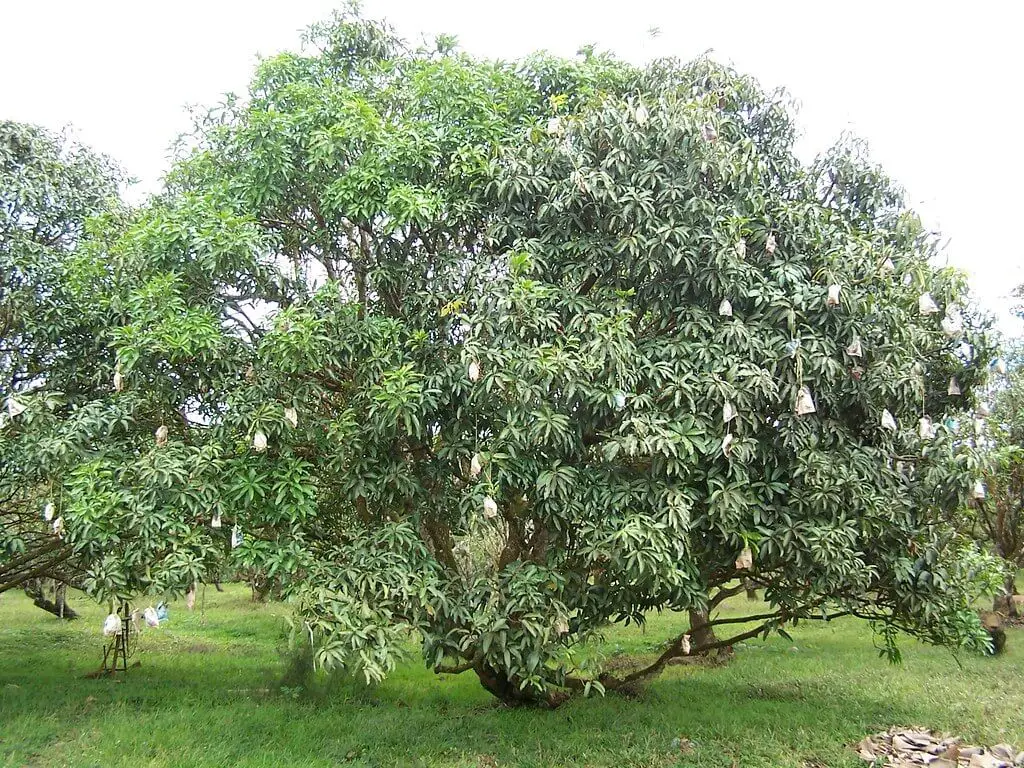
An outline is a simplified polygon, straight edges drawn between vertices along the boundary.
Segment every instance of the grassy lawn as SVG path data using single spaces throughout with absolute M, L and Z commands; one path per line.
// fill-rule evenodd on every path
M 229 585 L 223 595 L 207 588 L 204 613 L 188 613 L 181 602 L 171 605 L 171 622 L 144 634 L 137 657 L 143 664 L 122 679 L 84 679 L 99 664 L 103 610 L 80 597 L 72 602 L 85 618 L 65 625 L 34 607 L 20 593 L 0 595 L 0 766 L 629 766 L 862 766 L 846 745 L 893 724 L 922 725 L 959 733 L 976 743 L 1014 742 L 1024 748 L 1024 630 L 1012 631 L 1007 653 L 997 658 L 960 658 L 906 641 L 904 665 L 894 668 L 878 657 L 868 628 L 852 620 L 797 628 L 793 643 L 780 638 L 739 647 L 735 663 L 719 669 L 673 666 L 636 701 L 615 696 L 572 701 L 555 711 L 500 709 L 470 675 L 441 679 L 410 661 L 377 690 L 339 681 L 304 695 L 279 687 L 285 606 L 250 604 L 246 587 Z M 681 620 L 676 616 L 653 617 L 646 630 L 616 630 L 608 635 L 609 648 L 626 653 L 651 653 Z M 694 742 L 687 753 L 671 746 L 677 736 Z M 749 608 L 741 598 L 726 611 Z

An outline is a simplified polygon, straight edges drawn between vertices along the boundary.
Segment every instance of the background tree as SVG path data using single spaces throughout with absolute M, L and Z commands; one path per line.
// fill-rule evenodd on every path
M 434 50 L 409 48 L 384 25 L 343 14 L 310 31 L 307 54 L 283 54 L 260 64 L 248 93 L 203 116 L 163 195 L 132 217 L 121 238 L 98 238 L 90 251 L 114 311 L 102 333 L 124 389 L 98 400 L 89 418 L 109 435 L 66 463 L 58 484 L 71 544 L 92 556 L 87 585 L 99 593 L 178 589 L 227 552 L 232 564 L 277 578 L 297 611 L 296 640 L 315 644 L 315 663 L 383 679 L 416 629 L 427 665 L 439 672 L 472 672 L 503 701 L 557 701 L 562 691 L 624 687 L 656 674 L 673 656 L 711 651 L 807 619 L 852 614 L 873 621 L 893 658 L 899 631 L 953 647 L 984 648 L 986 636 L 971 608 L 990 564 L 943 521 L 976 480 L 963 443 L 942 418 L 970 404 L 990 353 L 965 308 L 963 275 L 932 266 L 935 243 L 882 172 L 850 141 L 806 167 L 793 154 L 794 123 L 782 96 L 711 62 L 658 62 L 642 70 L 588 50 L 572 61 L 538 55 L 512 64 L 471 59 L 443 38 Z M 690 614 L 658 659 L 614 676 L 580 648 L 611 622 L 641 622 L 651 609 Z M 713 612 L 746 579 L 763 588 L 769 609 L 736 622 Z M 39 457 L 38 430 L 70 429 L 68 414 L 18 426 L 10 448 Z
M 99 378 L 103 360 L 113 356 L 97 329 L 107 321 L 99 307 L 80 304 L 75 287 L 80 261 L 78 252 L 91 217 L 117 216 L 120 172 L 110 160 L 93 152 L 69 135 L 58 135 L 36 126 L 4 121 L 0 123 L 0 304 L 0 398 L 4 399 L 0 428 L 5 427 L 21 407 L 21 394 L 32 391 L 50 394 L 43 399 L 51 408 L 69 409 L 92 399 L 109 384 Z M 40 588 L 43 579 L 54 579 L 62 585 L 77 580 L 82 565 L 72 556 L 72 548 L 53 533 L 50 523 L 61 516 L 48 501 L 48 487 L 60 480 L 43 467 L 30 468 L 31 460 L 18 451 L 4 450 L 0 457 L 0 591 L 17 586 L 25 587 L 42 607 L 73 616 L 64 610 L 61 587 L 56 604 L 47 602 Z M 3 449 L 12 447 L 8 440 L 0 440 Z M 32 415 L 18 416 L 25 422 Z
M 977 514 L 973 521 L 980 539 L 990 542 L 995 552 L 1007 562 L 1007 569 L 1002 593 L 996 596 L 993 609 L 1013 617 L 1020 616 L 1020 608 L 1012 598 L 1017 594 L 1016 575 L 1024 566 L 1024 371 L 1018 350 L 1010 350 L 1008 376 L 999 379 L 992 388 L 990 414 L 978 413 L 984 441 L 986 497 L 976 503 Z
M 80 587 L 101 598 L 125 597 L 147 591 L 162 594 L 184 590 L 220 558 L 228 534 L 196 536 L 188 502 L 202 496 L 195 488 L 181 490 L 191 482 L 200 483 L 220 466 L 207 446 L 173 446 L 158 454 L 140 449 L 150 447 L 167 411 L 168 394 L 152 387 L 146 394 L 122 391 L 127 363 L 119 363 L 115 342 L 132 343 L 124 322 L 130 315 L 144 327 L 150 349 L 159 354 L 172 391 L 198 388 L 172 367 L 223 334 L 208 312 L 190 313 L 168 293 L 169 283 L 139 269 L 132 256 L 115 247 L 121 237 L 142 224 L 118 199 L 119 171 L 106 159 L 71 140 L 32 126 L 4 123 L 0 129 L 0 158 L 4 174 L 0 188 L 0 254 L 6 279 L 0 289 L 0 317 L 3 321 L 0 395 L 5 403 L 0 428 L 0 592 L 19 587 L 29 589 L 38 605 L 65 614 L 60 598 L 51 605 L 39 588 L 40 578 Z M 173 327 L 162 325 L 155 304 L 174 316 Z M 141 222 L 160 216 L 156 203 Z M 187 419 L 191 409 L 182 406 L 176 418 Z M 196 370 L 213 368 L 197 357 Z

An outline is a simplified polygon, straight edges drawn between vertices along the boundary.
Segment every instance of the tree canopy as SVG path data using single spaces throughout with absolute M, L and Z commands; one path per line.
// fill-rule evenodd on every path
M 1019 347 L 1012 356 L 1004 378 L 1000 376 L 990 388 L 990 403 L 983 403 L 974 415 L 974 430 L 981 448 L 985 482 L 985 496 L 977 500 L 973 513 L 963 521 L 974 536 L 989 543 L 996 554 L 1005 560 L 1007 565 L 1002 594 L 996 596 L 994 608 L 1015 617 L 1021 612 L 1012 598 L 1017 593 L 1016 574 L 1024 565 L 1024 375 Z
M 98 349 L 81 371 L 108 388 L 69 402 L 60 381 L 35 380 L 7 389 L 21 409 L 0 434 L 0 450 L 43 468 L 69 544 L 89 562 L 87 586 L 100 595 L 181 590 L 224 558 L 277 579 L 296 610 L 296 638 L 316 645 L 315 661 L 381 680 L 415 631 L 427 665 L 440 672 L 476 672 L 485 688 L 504 700 L 553 700 L 560 689 L 600 690 L 641 681 L 677 655 L 705 652 L 803 620 L 852 614 L 874 622 L 893 658 L 901 630 L 931 642 L 981 650 L 987 638 L 971 608 L 989 562 L 944 521 L 967 500 L 977 478 L 951 416 L 971 407 L 992 353 L 983 328 L 967 310 L 964 275 L 935 265 L 937 240 L 906 207 L 900 191 L 851 139 L 807 165 L 794 153 L 795 124 L 786 97 L 712 61 L 658 61 L 640 68 L 588 50 L 570 61 L 540 54 L 512 63 L 473 59 L 442 38 L 435 49 L 410 48 L 382 24 L 345 14 L 310 30 L 306 53 L 278 55 L 259 64 L 248 93 L 204 114 L 161 195 L 76 251 L 78 268 L 56 282 L 73 285 Z M 652 609 L 686 613 L 691 618 L 653 663 L 615 676 L 581 647 L 611 622 L 641 622 Z M 736 621 L 716 618 L 714 608 L 739 589 L 737 578 L 762 586 L 770 610 L 720 638 Z
M 101 331 L 107 319 L 101 302 L 82 301 L 86 284 L 98 266 L 86 243 L 89 225 L 96 234 L 119 217 L 118 186 L 123 177 L 114 163 L 78 143 L 71 135 L 58 135 L 38 127 L 3 120 L 0 124 L 0 308 L 0 394 L 4 399 L 0 430 L 16 418 L 19 426 L 32 424 L 37 412 L 59 410 L 62 417 L 105 396 L 109 380 L 101 374 L 103 361 L 115 357 Z M 43 432 L 32 428 L 17 439 L 0 436 L 0 592 L 36 577 L 76 573 L 69 545 L 52 535 L 51 524 L 61 520 L 51 503 L 53 483 L 60 478 L 50 472 L 51 460 L 61 447 L 48 442 Z M 36 392 L 39 406 L 21 414 L 20 393 Z

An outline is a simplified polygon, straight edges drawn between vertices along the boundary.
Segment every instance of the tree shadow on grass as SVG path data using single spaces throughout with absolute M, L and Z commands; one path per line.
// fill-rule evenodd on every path
M 894 724 L 918 724 L 958 729 L 996 720 L 1011 728 L 1022 720 L 1007 709 L 1024 705 L 1024 695 L 1011 692 L 1023 677 L 1009 674 L 1023 656 L 1015 644 L 1003 660 L 970 660 L 961 671 L 947 654 L 925 650 L 909 653 L 903 667 L 893 668 L 876 658 L 867 636 L 853 627 L 801 631 L 799 649 L 773 641 L 740 651 L 734 663 L 722 668 L 672 667 L 634 700 L 615 696 L 573 700 L 556 711 L 501 708 L 470 674 L 440 678 L 413 662 L 402 666 L 378 689 L 334 681 L 308 692 L 280 686 L 284 666 L 272 641 L 250 642 L 224 630 L 230 623 L 207 626 L 190 619 L 147 641 L 140 652 L 141 667 L 123 678 L 87 680 L 82 675 L 98 667 L 100 642 L 92 631 L 38 624 L 34 620 L 0 626 L 0 765 L 169 766 L 566 766 L 751 766 L 858 765 L 847 745 Z M 188 652 L 200 640 L 205 652 Z
M 375 766 L 525 766 L 802 765 L 811 758 L 833 765 L 845 763 L 846 745 L 873 728 L 912 720 L 915 713 L 883 699 L 866 698 L 857 692 L 793 680 L 748 680 L 716 670 L 687 670 L 654 682 L 638 700 L 615 696 L 574 700 L 555 711 L 501 708 L 468 676 L 438 679 L 424 669 L 403 668 L 379 690 L 337 686 L 335 696 L 303 701 L 267 687 L 265 670 L 247 664 L 218 665 L 215 674 L 193 659 L 153 660 L 123 680 L 68 680 L 52 673 L 5 694 L 0 713 L 8 734 L 0 744 L 0 753 L 11 765 L 20 740 L 20 756 L 35 755 L 39 764 L 95 765 L 296 766 L 342 765 Z

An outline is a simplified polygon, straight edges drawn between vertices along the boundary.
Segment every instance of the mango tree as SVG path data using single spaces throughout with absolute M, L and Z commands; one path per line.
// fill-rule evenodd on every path
M 52 486 L 61 482 L 43 432 L 33 429 L 23 443 L 13 437 L 19 427 L 33 421 L 37 408 L 28 409 L 26 395 L 33 392 L 40 410 L 66 417 L 77 407 L 105 394 L 108 382 L 98 373 L 104 359 L 114 358 L 101 333 L 107 319 L 102 307 L 79 300 L 81 276 L 93 268 L 93 260 L 79 252 L 91 226 L 97 231 L 112 225 L 121 213 L 118 187 L 123 178 L 115 163 L 80 144 L 71 133 L 57 134 L 33 125 L 0 120 L 0 372 L 1 428 L 0 445 L 0 592 L 17 587 L 27 590 L 39 605 L 69 618 L 75 614 L 63 604 L 64 586 L 77 583 L 83 568 L 70 543 L 56 535 L 52 527 L 62 525 L 61 513 L 50 500 Z M 49 601 L 39 587 L 47 579 L 57 584 L 57 600 Z
M 999 375 L 990 390 L 990 403 L 984 403 L 976 416 L 975 424 L 983 451 L 986 493 L 985 497 L 977 500 L 973 508 L 974 514 L 965 519 L 973 533 L 991 546 L 994 552 L 1007 563 L 1003 587 L 994 599 L 994 610 L 1015 617 L 1020 615 L 1021 607 L 1013 598 L 1018 594 L 1016 575 L 1024 566 L 1024 377 L 1019 352 L 1013 354 L 1005 378 Z
M 991 354 L 982 329 L 967 312 L 963 274 L 934 266 L 936 243 L 885 175 L 849 140 L 807 165 L 794 154 L 794 119 L 783 96 L 706 60 L 635 67 L 586 49 L 572 61 L 539 55 L 511 63 L 471 59 L 442 38 L 434 49 L 412 49 L 381 24 L 343 15 L 310 31 L 307 51 L 262 61 L 246 98 L 233 98 L 201 118 L 162 195 L 91 252 L 105 274 L 116 274 L 116 310 L 102 333 L 113 390 L 95 402 L 94 418 L 110 436 L 67 464 L 57 486 L 69 543 L 95 555 L 89 582 L 96 591 L 180 589 L 221 557 L 276 579 L 296 609 L 296 642 L 313 643 L 315 662 L 379 681 L 394 667 L 413 631 L 428 666 L 440 673 L 472 673 L 503 701 L 557 701 L 566 692 L 622 688 L 650 678 L 676 656 L 706 653 L 807 620 L 853 615 L 872 622 L 893 659 L 901 631 L 937 644 L 981 650 L 987 638 L 971 608 L 991 563 L 944 522 L 974 489 L 976 465 L 951 416 L 971 406 Z M 689 615 L 656 657 L 618 674 L 603 671 L 584 645 L 612 623 L 640 623 L 654 609 Z M 715 610 L 747 581 L 763 589 L 768 607 L 742 619 L 719 617 Z

